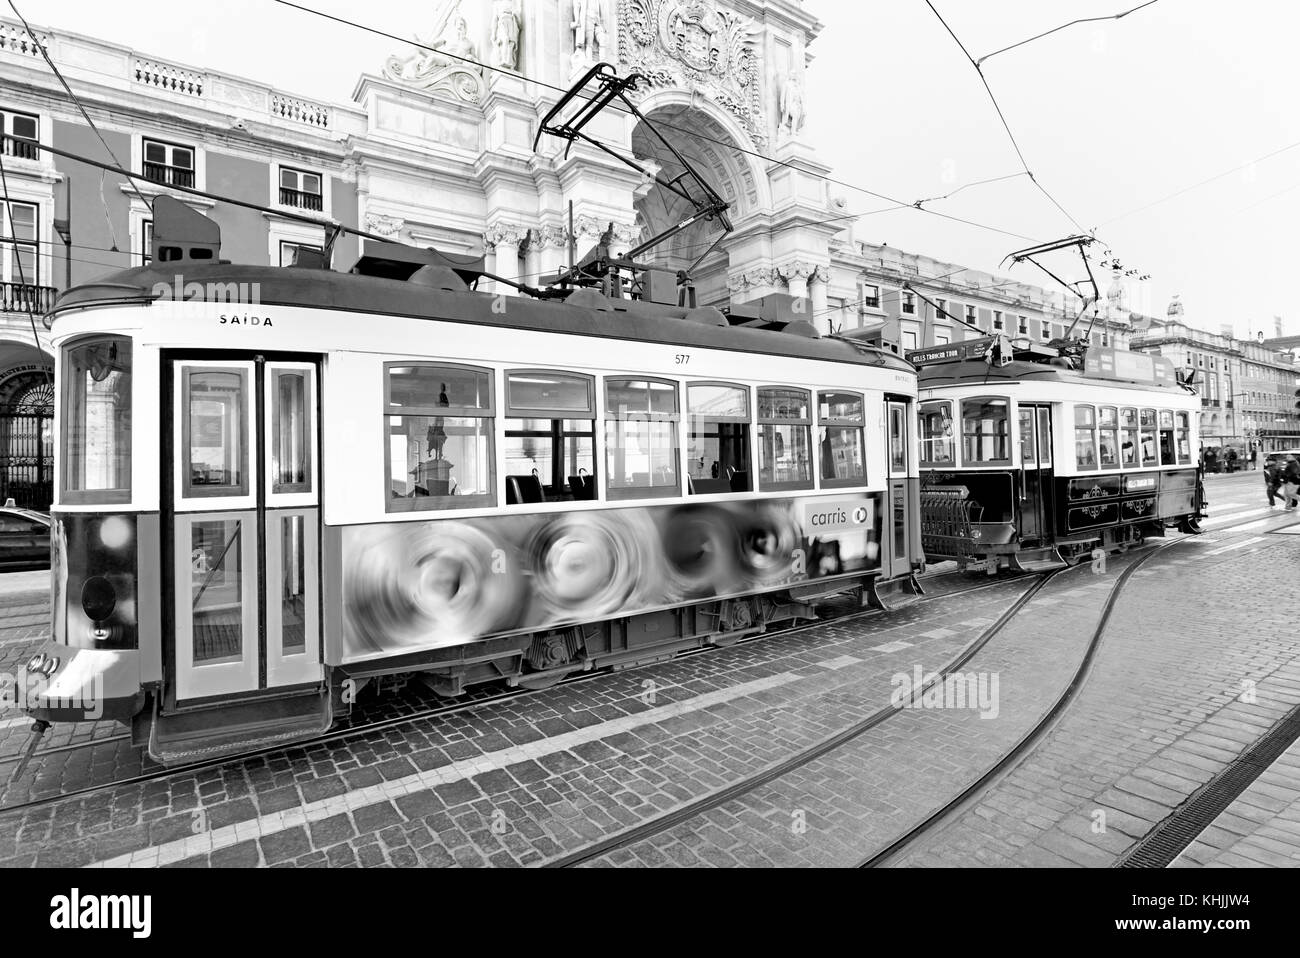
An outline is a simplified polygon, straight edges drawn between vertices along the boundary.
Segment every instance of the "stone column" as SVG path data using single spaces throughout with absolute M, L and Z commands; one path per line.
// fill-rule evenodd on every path
M 815 267 L 811 264 L 801 261 L 792 261 L 778 268 L 778 272 L 787 285 L 787 290 L 790 295 L 796 297 L 804 297 L 808 295 L 808 281 L 815 271 Z
M 515 223 L 497 223 L 489 228 L 484 237 L 485 245 L 495 248 L 494 274 L 506 279 L 518 279 L 522 273 L 519 259 L 520 245 L 526 234 L 525 228 Z M 498 293 L 514 293 L 513 288 L 499 283 Z
M 822 333 L 830 333 L 832 316 L 829 315 L 827 290 L 829 279 L 829 268 L 823 265 L 815 268 L 809 279 L 809 285 L 812 302 L 812 315 L 807 319 Z

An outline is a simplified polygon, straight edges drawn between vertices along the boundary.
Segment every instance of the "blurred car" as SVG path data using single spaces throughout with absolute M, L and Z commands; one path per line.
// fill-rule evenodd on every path
M 1295 456 L 1300 460 L 1300 449 L 1288 449 L 1266 454 L 1264 461 L 1265 465 L 1274 462 L 1284 464 L 1288 455 Z
M 48 568 L 50 560 L 50 515 L 40 512 L 7 505 L 0 508 L 0 569 L 23 568 Z

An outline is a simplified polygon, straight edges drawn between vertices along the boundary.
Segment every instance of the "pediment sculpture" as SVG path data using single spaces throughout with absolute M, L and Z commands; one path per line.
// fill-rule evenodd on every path
M 435 18 L 435 28 L 428 39 L 415 37 L 423 47 L 408 57 L 390 56 L 384 65 L 384 76 L 414 86 L 431 93 L 445 92 L 465 101 L 477 103 L 482 98 L 484 83 L 476 49 L 469 37 L 468 22 L 459 12 L 460 0 L 442 0 Z
M 624 0 L 619 6 L 620 62 L 627 72 L 640 72 L 652 86 L 695 89 L 729 112 L 741 123 L 755 145 L 762 146 L 767 138 L 761 90 L 757 28 L 751 19 L 721 7 L 713 0 Z

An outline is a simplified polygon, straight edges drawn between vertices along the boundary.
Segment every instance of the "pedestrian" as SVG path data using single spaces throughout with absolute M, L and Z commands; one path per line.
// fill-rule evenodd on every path
M 1270 508 L 1275 508 L 1281 482 L 1282 464 L 1279 460 L 1266 461 L 1264 469 L 1264 477 L 1267 496 Z
M 1226 455 L 1226 471 L 1230 474 L 1236 471 L 1236 465 L 1238 458 L 1237 451 L 1231 448 L 1230 447 Z
M 1258 454 L 1258 444 L 1252 442 L 1251 446 L 1250 463 L 1251 471 L 1255 471 L 1257 468 Z
M 1294 511 L 1300 503 L 1300 462 L 1294 454 L 1288 454 L 1282 476 L 1283 485 L 1282 487 L 1285 498 L 1284 511 Z

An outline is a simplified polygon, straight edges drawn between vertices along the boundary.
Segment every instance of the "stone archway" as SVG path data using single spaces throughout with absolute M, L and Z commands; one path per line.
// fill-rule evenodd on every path
M 0 344 L 0 355 L 5 361 L 0 367 L 0 504 L 12 498 L 18 506 L 47 511 L 52 503 L 54 458 L 53 418 L 54 394 L 52 362 L 48 356 L 30 345 L 7 343 Z
M 740 148 L 744 136 L 726 119 L 678 91 L 661 91 L 642 104 L 643 114 L 729 205 L 728 215 L 738 232 L 752 218 L 770 211 L 770 188 L 764 173 Z M 705 254 L 721 231 L 717 223 L 700 220 L 639 258 L 644 262 L 673 270 L 687 269 Z M 690 216 L 690 203 L 655 182 L 634 201 L 642 241 L 656 235 Z M 728 278 L 731 261 L 727 238 L 693 270 L 700 303 L 720 304 L 728 299 Z M 659 169 L 659 178 L 671 181 L 684 172 L 681 163 L 645 123 L 637 123 L 631 138 L 632 153 L 640 161 L 648 161 Z

